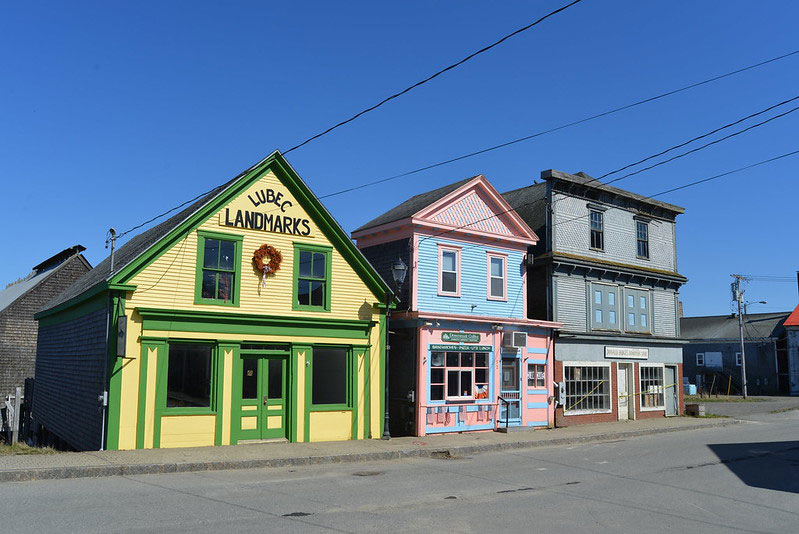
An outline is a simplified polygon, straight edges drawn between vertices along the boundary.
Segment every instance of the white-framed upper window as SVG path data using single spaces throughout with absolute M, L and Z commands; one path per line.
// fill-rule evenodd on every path
M 742 357 L 740 352 L 736 352 L 735 354 L 735 358 L 736 366 L 742 366 Z
M 501 254 L 488 252 L 487 257 L 487 298 L 491 300 L 507 300 L 507 256 Z
M 656 410 L 665 408 L 664 397 L 664 366 L 656 364 L 642 364 L 639 366 L 640 384 L 640 396 L 641 410 Z
M 704 353 L 696 353 L 696 366 L 704 366 L 705 364 L 705 357 Z
M 576 363 L 564 363 L 563 372 L 566 391 L 566 403 L 564 407 L 564 415 L 584 413 L 611 413 L 611 403 L 610 364 L 604 364 Z
M 438 291 L 440 295 L 453 296 L 460 296 L 460 266 L 461 262 L 460 253 L 460 248 L 451 246 L 447 246 L 439 245 L 439 278 Z

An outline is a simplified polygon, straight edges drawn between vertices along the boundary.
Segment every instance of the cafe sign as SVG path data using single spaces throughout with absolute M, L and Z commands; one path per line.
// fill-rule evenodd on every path
M 490 346 L 474 345 L 465 346 L 461 345 L 438 344 L 430 344 L 430 351 L 458 351 L 481 352 L 490 352 L 494 349 Z
M 441 340 L 444 342 L 452 342 L 475 343 L 479 343 L 481 338 L 480 334 L 476 333 L 447 332 L 446 332 L 441 333 Z

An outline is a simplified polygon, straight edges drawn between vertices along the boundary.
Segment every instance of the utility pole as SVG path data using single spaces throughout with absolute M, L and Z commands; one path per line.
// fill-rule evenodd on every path
M 743 328 L 743 319 L 742 315 L 743 299 L 743 295 L 744 291 L 741 288 L 741 282 L 746 279 L 743 275 L 732 274 L 734 281 L 732 284 L 732 291 L 734 300 L 736 300 L 738 308 L 738 316 L 740 343 L 741 355 L 741 372 L 742 390 L 743 398 L 747 399 L 746 361 L 745 358 L 745 350 Z

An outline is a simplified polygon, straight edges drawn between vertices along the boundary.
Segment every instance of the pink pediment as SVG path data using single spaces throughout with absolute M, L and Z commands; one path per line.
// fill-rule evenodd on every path
M 414 222 L 444 227 L 450 227 L 460 232 L 499 237 L 515 241 L 536 242 L 538 238 L 529 226 L 519 217 L 508 203 L 484 177 L 480 175 L 417 213 L 413 217 Z

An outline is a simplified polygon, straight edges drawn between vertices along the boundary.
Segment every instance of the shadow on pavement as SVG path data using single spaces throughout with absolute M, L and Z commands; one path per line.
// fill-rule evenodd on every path
M 721 444 L 707 445 L 725 465 L 748 486 L 787 492 L 799 493 L 799 441 L 785 441 L 781 442 Z

